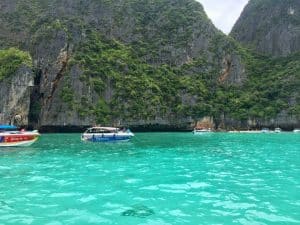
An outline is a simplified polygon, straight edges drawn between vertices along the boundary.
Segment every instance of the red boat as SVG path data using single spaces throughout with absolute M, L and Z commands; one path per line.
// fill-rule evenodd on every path
M 4 147 L 23 146 L 29 146 L 38 140 L 38 139 L 40 135 L 38 131 L 36 130 L 32 131 L 18 130 L 17 127 L 10 125 L 0 125 L 0 147 Z

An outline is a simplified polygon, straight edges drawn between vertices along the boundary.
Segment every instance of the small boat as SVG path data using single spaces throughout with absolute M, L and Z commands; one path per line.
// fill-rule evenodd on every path
M 281 128 L 275 128 L 274 132 L 276 133 L 280 133 L 282 131 Z
M 240 131 L 240 133 L 248 133 L 246 134 L 251 133 L 249 134 L 254 133 L 259 133 L 262 131 L 254 130 L 246 130 L 244 131 Z
M 124 129 L 122 130 L 118 128 L 112 127 L 93 127 L 89 128 L 82 134 L 81 139 L 82 141 L 97 142 L 102 142 L 121 141 L 127 141 L 131 139 L 134 135 L 129 129 Z
M 293 132 L 296 133 L 300 133 L 300 129 L 294 129 Z
M 270 130 L 267 128 L 263 128 L 261 131 L 261 133 L 270 133 Z
M 32 131 L 18 130 L 16 126 L 10 125 L 0 125 L 0 147 L 8 147 L 25 146 L 29 146 L 38 140 L 38 139 L 40 135 L 38 131 L 36 130 Z
M 196 128 L 193 130 L 193 134 L 198 135 L 199 134 L 203 134 L 212 132 L 211 129 L 212 128 Z

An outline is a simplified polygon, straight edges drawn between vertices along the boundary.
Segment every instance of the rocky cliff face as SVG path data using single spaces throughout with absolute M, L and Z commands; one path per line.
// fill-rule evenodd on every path
M 284 91 L 286 96 L 285 98 L 286 106 L 284 107 L 276 106 L 280 109 L 276 116 L 275 115 L 268 119 L 262 118 L 250 119 L 248 124 L 251 126 L 279 126 L 291 129 L 299 126 L 299 111 L 300 93 L 299 89 L 300 81 L 300 70 L 298 66 L 299 62 L 300 42 L 300 1 L 296 0 L 279 0 L 275 1 L 269 0 L 250 0 L 234 27 L 230 35 L 243 45 L 265 56 L 258 59 L 267 63 L 264 65 L 257 63 L 251 64 L 257 68 L 252 68 L 247 76 L 252 77 L 258 77 L 258 73 L 254 71 L 259 67 L 264 68 L 259 76 L 267 76 L 268 70 L 273 72 L 269 76 L 272 82 L 264 81 L 270 84 L 265 86 L 266 90 L 271 90 L 272 85 L 277 86 L 277 90 L 283 89 L 292 91 Z M 278 101 L 278 99 L 284 100 L 280 95 L 275 99 L 272 99 L 273 94 L 267 95 L 270 101 Z M 289 108 L 292 110 L 285 110 Z
M 227 118 L 231 118 L 239 124 L 244 124 L 250 118 L 275 118 L 283 107 L 297 117 L 299 113 L 294 103 L 290 107 L 283 104 L 290 92 L 295 92 L 294 83 L 296 77 L 290 76 L 288 88 L 281 89 L 282 72 L 275 77 L 281 82 L 264 91 L 275 76 L 269 66 L 275 64 L 281 67 L 281 62 L 272 62 L 268 59 L 261 60 L 242 47 L 234 40 L 218 31 L 207 17 L 201 5 L 193 0 L 166 0 L 156 1 L 142 0 L 138 1 L 128 0 L 117 1 L 71 0 L 1 0 L 0 5 L 0 48 L 17 47 L 31 53 L 35 78 L 34 87 L 30 99 L 30 123 L 38 128 L 67 127 L 77 127 L 88 126 L 96 123 L 104 125 L 129 125 L 136 128 L 171 129 L 185 129 L 193 126 L 204 117 L 214 118 L 217 128 L 221 123 L 225 126 L 232 124 Z M 291 65 L 293 71 L 299 69 Z M 267 71 L 264 77 L 259 76 Z M 2 104 L 7 106 L 10 101 Z M 269 98 L 271 103 L 265 100 Z
M 13 75 L 0 81 L 0 94 L 1 98 L 0 105 L 0 123 L 8 123 L 15 124 L 21 126 L 28 126 L 28 121 L 30 105 L 30 97 L 34 79 L 34 75 L 31 69 L 25 66 L 21 66 Z
M 166 0 L 155 2 L 145 0 L 141 1 L 115 1 L 111 3 L 104 1 L 85 1 L 73 0 L 53 1 L 5 0 L 0 2 L 0 28 L 4 28 L 0 36 L 2 48 L 18 45 L 32 53 L 35 69 L 39 77 L 38 90 L 33 100 L 39 102 L 40 108 L 36 126 L 62 126 L 69 125 L 82 126 L 94 123 L 123 123 L 132 125 L 163 124 L 170 126 L 176 121 L 183 121 L 184 126 L 192 120 L 191 116 L 178 113 L 176 106 L 187 111 L 208 96 L 201 96 L 197 93 L 191 93 L 183 88 L 181 92 L 179 86 L 177 90 L 167 85 L 181 86 L 180 76 L 186 76 L 189 83 L 193 76 L 210 77 L 211 82 L 216 82 L 220 76 L 223 82 L 236 83 L 241 84 L 245 77 L 245 71 L 240 57 L 234 50 L 230 41 L 212 25 L 200 4 L 192 0 L 185 1 L 181 0 L 172 1 Z M 162 77 L 153 77 L 153 73 L 159 73 L 166 76 L 165 84 Z M 126 93 L 121 89 L 125 89 L 126 82 L 132 86 Z M 154 85 L 152 90 L 148 90 L 150 84 Z M 113 111 L 115 116 L 109 116 Z M 141 79 L 140 84 L 136 79 Z
M 250 0 L 239 19 L 236 23 L 230 35 L 243 44 L 254 48 L 259 52 L 270 55 L 273 57 L 286 56 L 300 51 L 300 0 Z
M 0 103 L 0 124 L 5 123 L 12 123 L 17 125 L 24 126 L 28 125 L 28 120 L 30 109 L 30 97 L 33 86 L 34 80 L 34 75 L 32 69 L 32 60 L 28 52 L 24 52 L 19 50 L 15 48 L 10 48 L 5 50 L 0 50 L 0 94 L 1 98 Z

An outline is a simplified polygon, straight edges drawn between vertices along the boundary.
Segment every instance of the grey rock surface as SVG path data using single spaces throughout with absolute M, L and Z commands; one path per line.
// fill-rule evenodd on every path
M 5 79 L 0 82 L 0 94 L 1 98 L 0 105 L 0 123 L 7 124 L 13 124 L 23 126 L 28 126 L 28 120 L 30 105 L 30 97 L 33 86 L 34 79 L 34 75 L 31 69 L 22 65 L 15 74 Z
M 287 56 L 300 51 L 300 0 L 250 0 L 232 30 L 230 35 L 240 42 L 247 46 L 255 49 L 261 53 L 270 55 L 273 57 Z

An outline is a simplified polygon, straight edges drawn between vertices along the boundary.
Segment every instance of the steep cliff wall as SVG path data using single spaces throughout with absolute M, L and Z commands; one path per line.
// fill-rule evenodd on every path
M 141 1 L 115 1 L 111 3 L 104 1 L 67 1 L 53 1 L 5 0 L 0 2 L 0 26 L 5 29 L 1 33 L 2 47 L 18 45 L 31 52 L 35 69 L 39 74 L 39 89 L 34 101 L 39 101 L 40 108 L 38 126 L 90 125 L 91 123 L 144 125 L 151 124 L 165 124 L 169 126 L 186 126 L 196 117 L 206 116 L 212 107 L 208 102 L 211 94 L 208 85 L 215 86 L 220 76 L 224 82 L 241 84 L 245 78 L 245 71 L 239 55 L 235 52 L 232 42 L 215 28 L 207 17 L 201 5 L 193 0 L 184 1 L 180 0 L 172 1 L 166 0 L 155 2 L 145 0 Z
M 233 29 L 230 35 L 238 41 L 244 46 L 254 50 L 257 53 L 253 53 L 251 58 L 245 59 L 249 69 L 248 77 L 250 82 L 256 83 L 256 91 L 252 93 L 266 93 L 262 95 L 256 99 L 261 102 L 269 102 L 260 104 L 274 110 L 265 110 L 266 113 L 273 115 L 269 118 L 263 117 L 256 115 L 255 119 L 249 120 L 250 125 L 290 127 L 288 128 L 299 127 L 300 99 L 300 66 L 299 68 L 300 59 L 300 1 L 296 0 L 250 0 Z M 279 109 L 275 114 L 274 109 Z
M 137 128 L 170 129 L 185 129 L 193 126 L 204 117 L 214 118 L 216 126 L 238 124 L 247 124 L 248 120 L 261 119 L 268 120 L 276 117 L 284 108 L 288 114 L 297 118 L 300 114 L 296 103 L 285 104 L 293 93 L 298 99 L 298 92 L 293 85 L 297 83 L 297 78 L 293 74 L 299 68 L 289 64 L 289 71 L 280 71 L 287 63 L 257 56 L 239 45 L 236 41 L 217 30 L 206 15 L 201 5 L 193 0 L 163 0 L 157 1 L 143 0 L 139 1 L 127 0 L 123 1 L 65 0 L 1 0 L 0 5 L 0 49 L 6 49 L 13 46 L 30 52 L 32 58 L 35 75 L 35 87 L 31 94 L 30 123 L 39 128 L 86 126 L 97 123 L 104 125 L 129 125 Z M 282 80 L 285 73 L 289 73 L 288 80 Z M 275 66 L 278 71 L 274 76 Z M 279 81 L 272 85 L 274 79 Z
M 28 53 L 22 52 L 16 49 L 0 50 L 0 94 L 1 98 L 0 103 L 0 124 L 10 123 L 22 126 L 27 126 L 30 106 L 30 98 L 31 92 L 33 85 L 34 79 L 34 75 L 31 66 L 31 59 Z
M 286 56 L 300 51 L 300 0 L 250 0 L 239 19 L 236 23 L 230 35 L 240 42 L 257 50 L 262 53 L 271 55 L 273 57 Z

